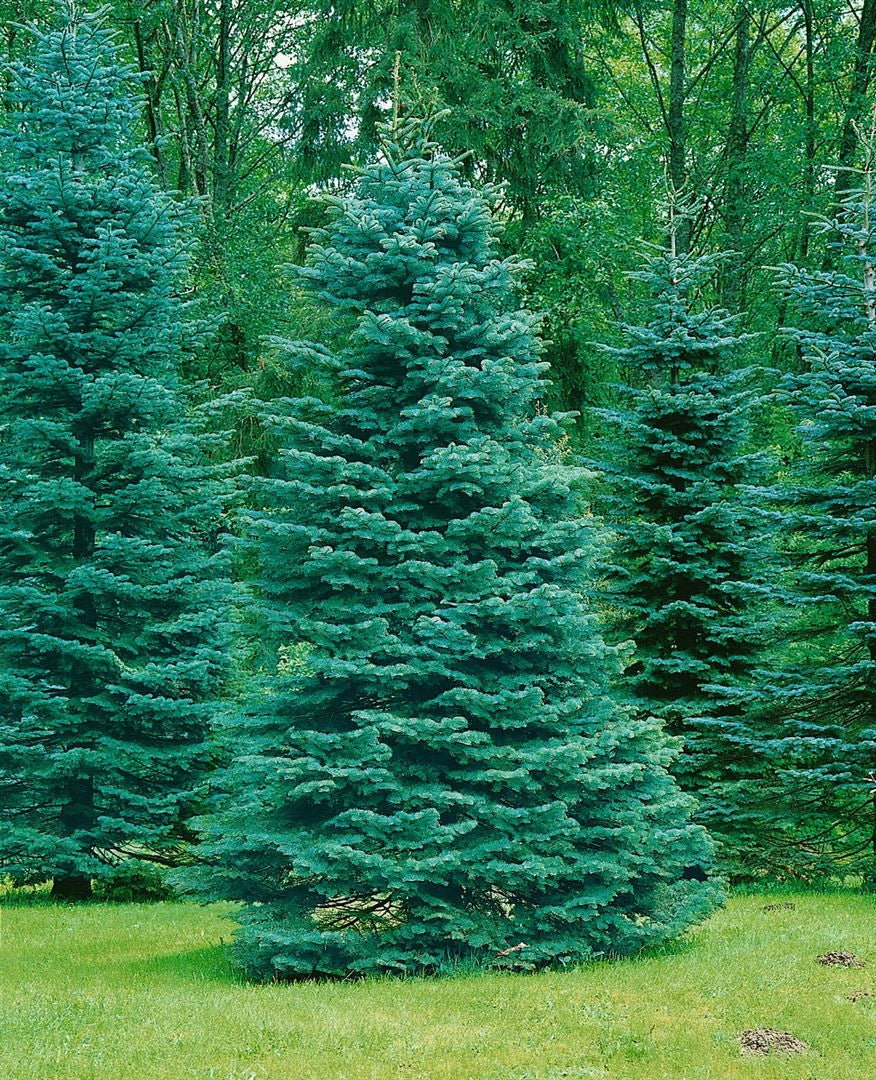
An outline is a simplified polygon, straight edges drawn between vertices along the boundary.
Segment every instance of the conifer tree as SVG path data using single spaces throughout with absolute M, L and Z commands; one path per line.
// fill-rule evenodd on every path
M 191 807 L 208 755 L 211 702 L 224 666 L 225 584 L 219 533 L 226 486 L 207 462 L 201 438 L 190 424 L 175 373 L 188 334 L 181 297 L 184 235 L 172 201 L 155 189 L 144 153 L 133 146 L 138 112 L 132 73 L 118 61 L 113 38 L 97 17 L 60 4 L 57 28 L 37 35 L 31 61 L 12 70 L 0 182 L 0 731 L 0 871 L 18 880 L 52 879 L 55 896 L 84 898 L 111 863 L 133 852 L 161 858 L 179 841 L 181 818 Z
M 798 326 L 791 331 L 805 368 L 785 379 L 781 394 L 797 423 L 800 451 L 785 487 L 774 491 L 786 516 L 785 548 L 794 571 L 786 602 L 797 618 L 788 620 L 791 644 L 784 658 L 784 674 L 769 688 L 776 700 L 773 718 L 787 748 L 777 776 L 783 800 L 787 842 L 796 842 L 797 857 L 815 871 L 843 869 L 876 878 L 876 358 L 876 200 L 874 196 L 874 142 L 872 134 L 862 137 L 865 162 L 857 183 L 844 195 L 838 217 L 816 222 L 815 228 L 827 235 L 835 252 L 830 269 L 812 270 L 786 265 L 780 274 Z
M 754 834 L 763 827 L 762 810 L 752 797 L 766 749 L 753 735 L 750 719 L 758 694 L 754 671 L 762 659 L 767 617 L 757 582 L 763 579 L 763 543 L 755 509 L 743 489 L 761 477 L 757 456 L 749 452 L 752 397 L 750 372 L 732 367 L 741 339 L 732 316 L 697 300 L 715 274 L 717 259 L 657 251 L 635 276 L 649 288 L 650 318 L 646 325 L 624 327 L 627 345 L 613 351 L 630 382 L 621 388 L 620 408 L 601 411 L 615 435 L 614 445 L 603 452 L 607 488 L 606 507 L 616 541 L 609 574 L 612 605 L 620 632 L 636 644 L 623 684 L 639 714 L 657 716 L 670 734 L 683 737 L 683 750 L 673 768 L 684 788 L 698 794 L 701 821 L 739 857 L 750 860 Z
M 286 345 L 290 361 L 318 367 L 336 403 L 294 402 L 276 475 L 260 483 L 252 524 L 261 566 L 258 585 L 276 665 L 262 680 L 232 738 L 237 758 L 224 776 L 218 812 L 207 830 L 200 894 L 244 900 L 236 955 L 251 975 L 262 978 L 351 973 L 433 971 L 464 964 L 536 967 L 638 948 L 668 938 L 710 909 L 716 889 L 706 878 L 710 845 L 666 769 L 671 754 L 657 726 L 614 707 L 607 685 L 616 658 L 601 638 L 589 605 L 591 524 L 581 516 L 576 469 L 557 457 L 558 422 L 538 406 L 545 390 L 534 319 L 514 298 L 515 262 L 496 258 L 493 226 L 486 202 L 412 122 L 385 143 L 382 157 L 362 172 L 350 197 L 333 200 L 333 223 L 311 248 L 304 282 L 336 314 L 338 340 Z

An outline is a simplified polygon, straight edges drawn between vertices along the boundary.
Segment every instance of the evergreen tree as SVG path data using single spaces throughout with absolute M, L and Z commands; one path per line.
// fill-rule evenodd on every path
M 616 657 L 601 639 L 588 603 L 591 526 L 579 511 L 578 471 L 556 457 L 559 422 L 538 407 L 545 388 L 533 317 L 516 304 L 514 261 L 497 259 L 488 205 L 411 123 L 361 175 L 351 197 L 333 200 L 334 222 L 311 249 L 304 280 L 339 321 L 338 341 L 288 345 L 290 360 L 319 367 L 340 403 L 294 402 L 276 475 L 257 484 L 261 511 L 253 515 L 267 636 L 276 645 L 276 667 L 264 677 L 232 739 L 237 757 L 225 776 L 218 813 L 208 831 L 201 894 L 244 900 L 236 954 L 250 974 L 264 978 L 383 971 L 430 971 L 465 963 L 533 967 L 633 949 L 668 938 L 711 909 L 716 888 L 705 879 L 710 845 L 665 768 L 672 755 L 657 726 L 614 707 L 607 685 Z
M 206 763 L 213 696 L 224 667 L 225 586 L 222 553 L 217 542 L 226 486 L 205 459 L 203 441 L 190 424 L 175 373 L 188 334 L 180 295 L 184 237 L 172 202 L 153 185 L 146 155 L 131 144 L 138 113 L 131 72 L 117 61 L 113 37 L 94 16 L 60 5 L 58 27 L 38 36 L 30 63 L 11 70 L 9 129 L 2 134 L 0 193 L 0 645 L 0 870 L 19 880 L 53 879 L 55 896 L 84 897 L 113 862 L 133 852 L 162 857 L 179 841 L 181 817 L 191 808 Z
M 749 719 L 758 695 L 753 675 L 764 644 L 767 617 L 763 595 L 755 583 L 763 579 L 762 542 L 754 508 L 742 491 L 759 478 L 758 457 L 749 453 L 752 396 L 749 371 L 731 369 L 740 340 L 733 316 L 698 302 L 698 297 L 714 276 L 717 259 L 659 251 L 636 276 L 650 291 L 650 318 L 645 326 L 625 326 L 626 347 L 612 350 L 633 385 L 621 387 L 621 408 L 601 411 L 616 435 L 615 446 L 606 449 L 607 511 L 617 539 L 609 574 L 612 605 L 620 632 L 635 642 L 635 654 L 626 673 L 625 686 L 638 713 L 658 717 L 671 734 L 683 737 L 683 750 L 673 768 L 683 787 L 699 796 L 701 820 L 741 858 L 750 859 L 754 832 L 763 827 L 762 810 L 752 797 L 766 749 L 754 736 Z
M 876 878 L 876 506 L 876 205 L 873 188 L 873 139 L 864 140 L 866 163 L 857 186 L 844 195 L 839 216 L 816 224 L 830 238 L 835 253 L 830 269 L 816 271 L 790 266 L 782 267 L 782 281 L 800 325 L 793 332 L 805 370 L 785 378 L 782 395 L 797 423 L 800 450 L 785 487 L 774 492 L 787 516 L 787 553 L 795 570 L 787 602 L 796 605 L 797 620 L 789 620 L 790 646 L 784 659 L 784 673 L 771 688 L 778 704 L 773 718 L 787 747 L 778 776 L 789 840 L 796 841 L 798 857 L 815 870 L 836 869 L 838 857 L 844 872 L 857 871 Z

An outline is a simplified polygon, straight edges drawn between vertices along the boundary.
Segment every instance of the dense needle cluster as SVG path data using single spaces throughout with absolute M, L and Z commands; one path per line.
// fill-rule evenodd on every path
M 651 320 L 645 325 L 625 327 L 626 346 L 612 351 L 630 382 L 621 388 L 619 406 L 601 415 L 614 440 L 603 452 L 607 512 L 617 539 L 612 557 L 610 606 L 620 632 L 636 644 L 623 686 L 640 714 L 660 717 L 669 732 L 683 738 L 683 750 L 673 769 L 685 788 L 699 796 L 701 818 L 744 862 L 763 826 L 751 786 L 762 766 L 763 741 L 753 728 L 753 711 L 761 699 L 757 676 L 772 619 L 764 602 L 767 547 L 764 527 L 749 489 L 763 474 L 763 456 L 751 452 L 752 371 L 737 366 L 742 336 L 734 317 L 701 301 L 701 294 L 715 276 L 716 260 L 660 252 L 636 276 L 649 287 Z
M 350 197 L 334 200 L 332 222 L 311 249 L 304 277 L 308 288 L 336 314 L 337 332 L 331 342 L 288 344 L 289 361 L 320 372 L 340 405 L 300 399 L 277 424 L 286 442 L 274 475 L 259 482 L 251 529 L 262 567 L 256 584 L 276 658 L 230 735 L 236 759 L 219 782 L 226 795 L 206 828 L 204 893 L 244 900 L 237 954 L 250 973 L 264 978 L 385 971 L 434 971 L 467 963 L 532 967 L 630 951 L 673 935 L 711 908 L 716 890 L 705 879 L 709 845 L 666 768 L 672 755 L 657 724 L 616 706 L 607 686 L 617 661 L 593 621 L 589 569 L 594 527 L 581 510 L 577 471 L 556 451 L 561 425 L 540 406 L 545 387 L 534 318 L 515 299 L 516 264 L 496 256 L 495 231 L 485 199 L 460 178 L 458 168 L 409 127 L 385 143 L 381 159 L 362 172 Z
M 219 537 L 227 491 L 209 465 L 175 375 L 188 335 L 180 293 L 184 240 L 174 202 L 155 187 L 145 153 L 131 141 L 138 114 L 130 71 L 116 59 L 113 37 L 95 17 L 72 12 L 59 28 L 41 35 L 30 65 L 14 68 L 0 156 L 0 584 L 0 869 L 18 880 L 54 879 L 55 895 L 82 896 L 122 856 L 143 852 L 159 858 L 176 848 L 211 757 L 209 732 L 226 656 L 227 596 Z

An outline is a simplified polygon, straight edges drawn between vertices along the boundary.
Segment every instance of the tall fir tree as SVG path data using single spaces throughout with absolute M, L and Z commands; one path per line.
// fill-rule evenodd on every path
M 798 346 L 804 370 L 786 377 L 780 394 L 796 420 L 800 446 L 784 486 L 773 491 L 785 516 L 791 582 L 786 597 L 790 618 L 782 675 L 771 688 L 777 704 L 773 718 L 787 749 L 777 775 L 787 823 L 786 839 L 803 865 L 813 871 L 859 872 L 876 881 L 876 199 L 874 195 L 874 142 L 872 133 L 862 138 L 865 163 L 854 186 L 844 195 L 837 218 L 816 222 L 815 228 L 828 236 L 834 253 L 830 268 L 818 271 L 786 265 L 780 277 L 797 324 L 791 333 Z
M 709 840 L 689 819 L 689 802 L 665 770 L 672 754 L 657 727 L 614 707 L 607 686 L 615 661 L 589 611 L 591 524 L 581 516 L 577 469 L 555 458 L 560 423 L 538 407 L 545 389 L 534 320 L 514 299 L 515 262 L 495 258 L 494 229 L 487 204 L 412 121 L 385 143 L 382 157 L 362 172 L 351 197 L 333 201 L 334 222 L 311 249 L 304 279 L 340 324 L 337 341 L 288 344 L 289 359 L 321 370 L 338 403 L 294 402 L 276 475 L 259 483 L 253 529 L 260 555 L 259 592 L 276 658 L 233 736 L 237 757 L 225 776 L 217 816 L 208 827 L 200 892 L 244 901 L 236 953 L 248 973 L 260 978 L 440 970 L 462 964 L 535 967 L 639 948 L 675 934 L 711 909 L 717 890 L 707 879 Z
M 723 855 L 750 864 L 757 834 L 764 831 L 767 813 L 753 797 L 769 748 L 755 733 L 751 719 L 759 696 L 755 672 L 763 657 L 768 620 L 764 595 L 765 547 L 759 514 L 746 488 L 762 478 L 758 455 L 750 452 L 753 395 L 750 370 L 733 368 L 741 341 L 735 318 L 699 299 L 717 273 L 718 258 L 678 255 L 672 249 L 655 251 L 635 277 L 648 288 L 650 320 L 643 326 L 625 326 L 626 346 L 611 350 L 629 382 L 620 388 L 619 408 L 600 412 L 613 436 L 602 455 L 606 512 L 616 539 L 608 575 L 611 605 L 619 634 L 636 644 L 623 684 L 638 714 L 658 716 L 668 732 L 684 740 L 673 770 L 684 788 L 698 795 L 701 819 L 723 844 Z
M 192 809 L 208 759 L 212 702 L 225 666 L 226 585 L 220 531 L 227 486 L 210 466 L 175 375 L 188 333 L 181 291 L 185 237 L 174 203 L 155 188 L 146 156 L 133 142 L 139 111 L 132 74 L 117 58 L 113 36 L 96 16 L 59 4 L 57 28 L 37 36 L 30 63 L 12 69 L 0 174 L 0 562 L 0 871 L 18 880 L 52 879 L 55 896 L 82 898 L 117 859 L 136 852 L 164 856 L 179 842 L 181 819 Z

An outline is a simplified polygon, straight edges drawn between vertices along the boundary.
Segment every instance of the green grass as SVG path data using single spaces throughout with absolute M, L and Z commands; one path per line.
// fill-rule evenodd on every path
M 876 1076 L 876 997 L 851 1003 L 849 993 L 867 988 L 876 995 L 876 898 L 851 893 L 735 896 L 723 910 L 670 952 L 535 976 L 486 975 L 424 980 L 258 986 L 246 984 L 233 973 L 223 943 L 234 933 L 228 907 L 181 904 L 64 906 L 7 902 L 0 909 L 0 1077 L 129 1080 L 299 1078 L 496 1078 L 612 1077 L 645 1080 L 805 1078 L 843 1080 Z M 787 1029 L 812 1045 L 801 1057 L 741 1058 L 735 1036 L 746 1027 Z M 824 968 L 815 961 L 817 953 L 843 949 L 870 961 L 864 969 Z M 764 903 L 793 900 L 797 910 L 765 913 Z

